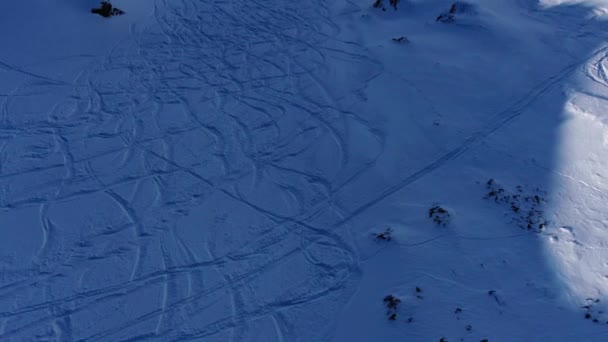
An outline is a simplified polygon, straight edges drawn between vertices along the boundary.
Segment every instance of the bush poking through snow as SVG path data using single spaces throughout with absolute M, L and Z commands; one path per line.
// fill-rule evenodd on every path
M 447 23 L 452 23 L 454 20 L 454 16 L 450 14 L 441 14 L 437 17 L 436 21 L 438 22 Z
M 469 4 L 470 3 L 462 2 L 458 1 L 453 3 L 448 11 L 439 15 L 436 19 L 436 21 L 444 23 L 450 23 L 454 22 L 456 14 L 468 13 L 473 11 L 473 5 Z
M 429 209 L 429 218 L 430 218 L 438 225 L 443 226 L 447 226 L 447 224 L 449 224 L 451 217 L 448 211 L 440 206 L 435 206 Z
M 409 42 L 408 38 L 404 36 L 401 36 L 397 38 L 392 38 L 392 41 L 396 43 L 405 44 L 409 43 Z
M 461 14 L 470 13 L 474 12 L 474 6 L 471 4 L 466 2 L 458 1 L 452 4 L 449 11 L 450 14 Z
M 379 8 L 385 11 L 386 9 L 384 5 L 383 0 L 376 0 L 373 5 L 374 8 Z M 389 3 L 396 11 L 399 0 L 389 0 Z
M 451 11 L 449 12 L 440 14 L 436 19 L 437 22 L 447 23 L 451 23 L 455 20 L 454 15 Z
M 397 316 L 397 312 L 399 305 L 402 301 L 400 299 L 392 295 L 387 295 L 383 300 L 387 308 L 387 313 L 388 319 L 392 321 L 396 320 Z
M 385 241 L 387 242 L 392 240 L 392 230 L 389 226 L 384 232 L 375 234 L 376 241 L 377 240 Z
M 542 209 L 543 204 L 547 202 L 544 197 L 545 193 L 539 189 L 527 190 L 521 186 L 517 186 L 515 191 L 510 192 L 506 190 L 492 179 L 486 182 L 488 192 L 484 197 L 485 199 L 492 200 L 496 203 L 502 204 L 512 212 L 513 220 L 517 223 L 520 228 L 532 231 L 539 232 L 546 228 L 548 222 L 545 218 Z
M 603 321 L 604 311 L 596 307 L 600 304 L 600 299 L 592 298 L 586 298 L 587 304 L 581 307 L 586 310 L 584 317 L 585 319 L 590 320 L 594 323 L 599 323 L 600 321 L 600 317 Z M 608 321 L 605 323 L 608 324 Z
M 423 299 L 423 296 L 420 294 L 423 292 L 421 288 L 417 286 L 415 289 L 416 297 L 418 299 Z
M 98 14 L 104 17 L 108 17 L 113 16 L 120 15 L 124 14 L 124 11 L 114 7 L 113 6 L 110 1 L 102 1 L 99 8 L 95 8 L 91 9 L 91 13 Z
M 497 292 L 494 290 L 490 290 L 489 292 L 488 290 L 488 295 L 494 299 L 498 305 L 503 306 L 506 304 L 502 302 L 498 296 Z

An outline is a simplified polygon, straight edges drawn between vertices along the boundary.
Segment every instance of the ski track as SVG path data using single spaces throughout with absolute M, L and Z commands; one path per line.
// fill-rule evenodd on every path
M 0 98 L 0 158 L 4 161 L 25 160 L 0 169 L 0 209 L 6 212 L 36 209 L 42 242 L 28 266 L 9 270 L 10 275 L 0 283 L 1 321 L 0 340 L 19 341 L 43 335 L 58 341 L 190 341 L 228 332 L 230 341 L 246 341 L 259 321 L 267 319 L 278 342 L 295 340 L 288 323 L 290 310 L 310 305 L 330 316 L 336 306 L 324 305 L 324 297 L 348 298 L 359 275 L 358 257 L 346 234 L 338 232 L 371 207 L 456 158 L 522 114 L 533 103 L 575 71 L 580 63 L 571 64 L 504 110 L 489 116 L 486 126 L 432 162 L 391 185 L 349 213 L 334 203 L 336 195 L 374 168 L 383 151 L 384 137 L 362 118 L 340 107 L 336 91 L 351 92 L 364 88 L 383 68 L 355 43 L 338 41 L 339 31 L 321 1 L 276 5 L 272 2 L 232 0 L 212 3 L 156 0 L 153 15 L 157 30 L 132 30 L 136 46 L 116 46 L 109 55 L 71 83 L 52 79 L 0 62 L 0 67 L 23 75 L 27 80 Z M 188 240 L 176 222 L 206 203 L 219 199 L 232 215 L 255 215 L 249 229 L 261 231 L 241 244 L 210 238 L 224 226 L 210 223 L 203 243 Z M 22 121 L 12 106 L 24 94 L 61 91 L 72 88 L 70 95 L 59 99 L 47 116 Z M 369 71 L 369 75 L 341 90 L 324 76 L 337 58 Z M 357 160 L 347 141 L 349 124 L 363 125 L 380 147 L 363 162 Z M 308 266 L 280 291 L 253 297 L 256 280 L 286 272 L 303 262 Z M 319 143 L 323 138 L 333 142 L 333 169 L 323 172 L 311 157 L 328 146 Z M 599 57 L 588 77 L 605 86 L 608 82 L 604 63 L 607 47 L 592 53 Z M 329 265 L 313 254 L 330 248 L 340 255 L 338 263 Z M 27 156 L 6 152 L 13 144 L 25 143 L 35 146 Z M 96 307 L 114 306 L 118 319 L 96 316 Z M 82 211 L 74 223 L 60 218 L 70 211 Z M 215 304 L 227 309 L 210 318 L 204 315 Z M 130 310 L 129 303 L 146 300 L 145 310 Z M 270 202 L 255 189 L 272 189 Z M 79 204 L 88 201 L 105 204 L 93 209 Z M 107 222 L 98 218 L 99 214 L 114 217 Z M 93 270 L 100 279 L 86 280 Z M 28 177 L 44 181 L 26 184 Z M 442 238 L 438 236 L 414 246 Z M 88 321 L 79 327 L 75 322 Z
M 0 316 L 4 324 L 0 339 L 16 341 L 41 336 L 61 341 L 142 341 L 149 340 L 186 341 L 226 332 L 233 341 L 247 340 L 257 321 L 266 319 L 279 340 L 291 340 L 281 323 L 289 309 L 318 303 L 327 296 L 347 296 L 352 286 L 345 286 L 358 276 L 357 260 L 347 240 L 326 229 L 324 219 L 305 221 L 297 219 L 317 210 L 314 205 L 320 197 L 336 192 L 337 176 L 365 166 L 350 163 L 345 128 L 352 115 L 337 108 L 334 96 L 321 79 L 337 54 L 365 67 L 364 53 L 337 50 L 324 45 L 340 32 L 320 3 L 274 6 L 270 3 L 231 1 L 210 4 L 188 1 L 156 1 L 153 16 L 157 29 L 132 29 L 135 46 L 120 44 L 70 84 L 0 63 L 0 67 L 22 74 L 27 79 L 1 98 L 2 150 L 25 139 L 39 146 L 27 160 L 0 171 L 1 209 L 8 212 L 37 208 L 42 242 L 29 267 L 11 270 L 12 279 L 0 283 L 0 299 L 4 304 Z M 198 246 L 182 236 L 177 222 L 213 195 L 229 207 L 250 212 L 261 235 L 228 249 L 215 246 L 224 242 L 209 240 Z M 31 118 L 26 130 L 14 107 L 20 96 L 33 93 L 59 93 L 73 88 L 68 97 L 62 96 L 45 117 Z M 294 267 L 309 264 L 278 291 L 253 299 L 250 287 L 260 278 Z M 312 158 L 324 137 L 334 143 L 335 164 L 328 174 L 316 168 Z M 116 306 L 119 319 L 95 318 L 96 307 Z M 256 194 L 256 188 L 269 188 L 278 198 L 262 202 Z M 129 303 L 142 300 L 141 291 L 148 293 L 146 310 L 131 311 Z M 338 253 L 340 257 L 330 265 L 310 251 Z M 215 304 L 228 308 L 215 317 L 200 319 Z M 29 177 L 44 181 L 20 188 L 9 184 L 24 181 Z M 63 220 L 70 207 L 83 212 L 73 220 Z M 303 164 L 293 166 L 285 160 L 303 157 Z M 79 202 L 101 203 L 98 208 L 80 207 Z M 3 161 L 17 156 L 3 153 Z M 24 299 L 19 303 L 13 302 L 14 295 Z M 73 325 L 84 320 L 95 324 Z

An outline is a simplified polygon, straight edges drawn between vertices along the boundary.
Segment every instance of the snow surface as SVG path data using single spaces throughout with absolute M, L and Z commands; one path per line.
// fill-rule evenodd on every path
M 449 12 L 451 0 L 401 0 L 397 10 L 372 8 L 373 0 L 297 1 L 114 0 L 127 15 L 106 19 L 89 13 L 96 1 L 34 0 L 6 2 L 0 16 L 0 341 L 440 341 L 608 341 L 608 110 L 608 0 L 476 0 L 459 10 L 451 23 L 435 22 L 438 15 Z M 517 209 L 487 197 L 489 178 L 516 200 Z M 427 212 L 436 204 L 447 210 L 451 220 L 444 226 L 433 223 Z M 541 229 L 525 229 L 528 212 L 547 222 Z M 390 310 L 382 299 L 391 294 L 402 302 Z M 390 242 L 376 237 L 390 227 Z

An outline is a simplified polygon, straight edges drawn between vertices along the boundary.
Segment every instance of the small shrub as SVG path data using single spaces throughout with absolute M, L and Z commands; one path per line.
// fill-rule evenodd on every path
M 440 14 L 436 19 L 437 22 L 448 23 L 452 23 L 454 20 L 454 18 L 453 14 L 452 14 L 446 13 L 448 14 Z
M 106 18 L 112 16 L 120 15 L 124 14 L 124 11 L 114 7 L 113 6 L 110 1 L 102 1 L 99 8 L 95 8 L 91 9 L 91 13 L 98 14 Z
M 423 299 L 423 296 L 420 294 L 423 292 L 421 288 L 420 287 L 416 287 L 415 290 L 417 300 L 418 299 Z
M 473 12 L 473 5 L 465 2 L 457 1 L 452 4 L 447 12 L 440 14 L 436 19 L 437 22 L 447 23 L 451 23 L 455 21 L 455 15 L 458 14 L 468 13 Z
M 396 320 L 397 316 L 397 311 L 401 301 L 400 299 L 392 295 L 387 295 L 383 300 L 387 308 L 387 313 L 388 319 L 392 321 Z
M 389 226 L 384 232 L 375 234 L 375 236 L 376 240 L 387 241 L 387 242 L 392 240 L 392 231 L 393 231 Z
M 385 11 L 386 9 L 384 6 L 383 0 L 376 0 L 372 6 L 375 8 L 379 8 Z M 397 6 L 400 0 L 389 0 L 389 5 L 393 7 L 395 11 L 396 9 L 397 11 Z
M 438 225 L 442 226 L 446 226 L 450 223 L 451 216 L 448 211 L 440 206 L 437 205 L 429 209 L 429 218 Z
M 488 295 L 493 298 L 496 303 L 501 306 L 504 306 L 505 304 L 499 297 L 496 291 L 494 290 L 490 290 L 489 292 L 488 290 Z
M 397 308 L 401 301 L 400 299 L 392 295 L 387 295 L 384 299 L 383 301 L 386 303 L 387 308 L 392 309 L 397 309 Z
M 605 315 L 604 314 L 604 311 L 600 309 L 599 311 L 596 306 L 600 305 L 600 299 L 594 298 L 587 298 L 586 300 L 588 304 L 582 306 L 582 308 L 586 310 L 584 317 L 585 319 L 590 320 L 594 323 L 599 323 L 601 319 L 606 319 L 602 317 Z
M 406 44 L 410 42 L 407 37 L 401 36 L 397 38 L 392 38 L 392 41 L 396 43 Z
M 461 1 L 457 1 L 452 4 L 449 11 L 450 14 L 459 14 L 470 13 L 474 12 L 474 7 L 472 4 L 465 2 Z

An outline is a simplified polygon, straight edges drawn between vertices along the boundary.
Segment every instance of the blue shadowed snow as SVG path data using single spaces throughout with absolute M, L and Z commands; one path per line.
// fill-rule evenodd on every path
M 608 147 L 608 22 L 606 1 L 508 0 L 454 2 L 441 0 L 401 0 L 396 11 L 385 1 L 386 11 L 372 7 L 373 1 L 200 1 L 196 0 L 112 1 L 127 14 L 109 19 L 89 13 L 96 1 L 36 0 L 5 4 L 0 19 L 0 341 L 441 341 L 605 341 L 608 337 L 607 193 Z M 447 210 L 438 226 L 428 215 L 435 205 Z M 389 309 L 387 294 L 401 300 Z M 435 21 L 442 13 L 451 19 Z

